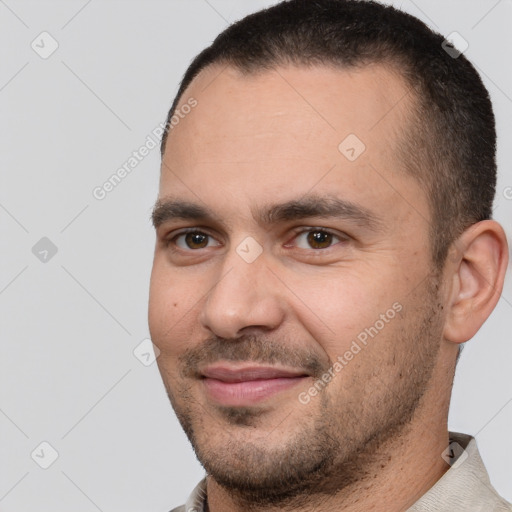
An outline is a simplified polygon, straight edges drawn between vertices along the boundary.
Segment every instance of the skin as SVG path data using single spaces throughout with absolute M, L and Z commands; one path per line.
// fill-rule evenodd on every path
M 500 296 L 507 262 L 506 237 L 498 223 L 486 220 L 472 226 L 451 246 L 445 267 L 438 272 L 431 265 L 428 231 L 430 216 L 428 198 L 415 180 L 405 173 L 395 145 L 406 130 L 412 99 L 399 75 L 378 64 L 357 70 L 288 67 L 246 76 L 228 67 L 212 67 L 199 74 L 182 97 L 181 105 L 193 96 L 199 104 L 172 129 L 163 157 L 158 206 L 179 199 L 211 211 L 210 218 L 172 218 L 165 206 L 155 210 L 157 238 L 151 282 L 149 320 L 152 339 L 161 352 L 157 363 L 173 406 L 206 471 L 209 512 L 294 510 L 405 511 L 449 469 L 441 455 L 448 444 L 447 416 L 458 345 L 472 337 L 491 312 Z M 237 366 L 252 361 L 305 372 L 309 375 L 297 384 L 249 407 L 221 406 L 206 393 L 199 368 L 217 361 Z M 264 213 L 274 206 L 307 198 L 319 203 L 324 198 L 346 200 L 373 217 L 371 224 L 366 217 L 313 215 L 302 218 L 266 219 Z M 363 329 L 373 326 L 396 303 L 401 309 L 339 372 L 332 371 L 333 363 L 347 352 Z M 356 134 L 367 148 L 354 162 L 349 161 L 337 148 L 348 134 Z M 248 236 L 256 241 L 262 253 L 250 264 L 236 250 Z M 331 367 L 332 380 L 306 404 L 298 399 Z M 200 239 L 206 246 L 187 245 L 184 228 L 209 235 Z M 311 245 L 310 231 L 314 231 L 326 245 Z M 318 234 L 319 228 L 329 231 L 333 236 Z

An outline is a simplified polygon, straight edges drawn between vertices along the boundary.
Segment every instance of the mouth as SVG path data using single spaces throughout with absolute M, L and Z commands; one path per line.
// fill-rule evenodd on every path
M 266 400 L 299 384 L 310 376 L 302 370 L 280 368 L 273 366 L 235 365 L 223 363 L 209 366 L 201 371 L 201 379 L 204 385 L 207 396 L 215 402 L 225 406 L 249 406 Z

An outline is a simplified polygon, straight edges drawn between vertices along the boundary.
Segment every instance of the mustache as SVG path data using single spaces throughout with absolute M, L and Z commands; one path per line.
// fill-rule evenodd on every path
M 245 335 L 240 337 L 231 339 L 214 336 L 207 339 L 198 346 L 187 349 L 179 358 L 182 377 L 200 378 L 201 374 L 199 369 L 220 361 L 246 362 L 273 365 L 278 364 L 300 370 L 314 377 L 319 377 L 333 365 L 328 357 L 308 348 L 294 346 L 281 338 L 280 342 L 263 336 Z

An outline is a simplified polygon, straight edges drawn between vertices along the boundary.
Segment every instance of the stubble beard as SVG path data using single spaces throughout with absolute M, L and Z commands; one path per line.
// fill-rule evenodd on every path
M 280 443 L 270 441 L 285 425 L 290 429 L 286 414 L 273 422 L 275 429 L 265 436 L 254 436 L 254 430 L 267 422 L 265 409 L 251 408 L 219 408 L 211 414 L 194 399 L 190 386 L 175 383 L 174 391 L 167 386 L 168 394 L 179 420 L 195 451 L 197 457 L 209 475 L 246 509 L 264 507 L 292 507 L 310 500 L 320 500 L 365 479 L 369 474 L 369 468 L 387 463 L 389 458 L 382 448 L 408 428 L 429 385 L 439 348 L 440 337 L 442 332 L 441 309 L 437 299 L 436 282 L 427 283 L 427 302 L 417 313 L 416 320 L 399 329 L 393 341 L 394 353 L 388 356 L 383 371 L 394 371 L 395 377 L 386 388 L 378 385 L 379 350 L 375 351 L 370 346 L 364 349 L 369 360 L 365 374 L 351 374 L 352 380 L 344 385 L 351 393 L 341 398 L 327 392 L 329 386 L 300 411 L 292 423 L 293 431 Z M 249 344 L 251 348 L 241 352 L 243 359 L 249 351 L 258 351 L 258 340 L 252 340 Z M 321 364 L 316 370 L 326 370 Z

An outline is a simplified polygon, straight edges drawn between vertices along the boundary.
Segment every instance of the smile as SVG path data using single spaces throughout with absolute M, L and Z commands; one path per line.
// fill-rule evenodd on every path
M 299 384 L 309 377 L 305 372 L 272 367 L 250 366 L 241 367 L 222 365 L 215 365 L 207 368 L 201 372 L 202 380 L 204 384 L 207 396 L 212 400 L 225 406 L 247 406 L 261 402 L 281 392 L 289 389 Z

